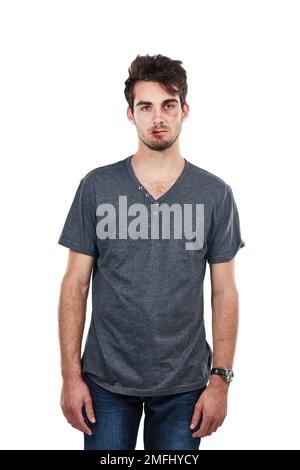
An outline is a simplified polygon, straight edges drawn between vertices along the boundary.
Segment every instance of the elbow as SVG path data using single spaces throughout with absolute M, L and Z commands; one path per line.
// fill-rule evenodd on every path
M 62 289 L 66 289 L 73 292 L 75 291 L 79 292 L 83 295 L 87 295 L 88 294 L 90 282 L 85 279 L 83 279 L 79 276 L 78 276 L 73 273 L 69 273 L 67 272 L 64 276 L 62 282 Z

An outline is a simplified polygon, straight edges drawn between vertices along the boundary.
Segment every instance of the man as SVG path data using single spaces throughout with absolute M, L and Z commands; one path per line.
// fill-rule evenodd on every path
M 143 409 L 145 414 L 144 425 L 144 450 L 198 449 L 202 438 L 215 432 L 225 419 L 229 384 L 233 376 L 232 370 L 238 326 L 238 294 L 234 276 L 234 256 L 245 244 L 241 237 L 239 217 L 231 187 L 222 179 L 182 158 L 179 148 L 179 137 L 183 123 L 188 116 L 186 73 L 180 62 L 161 55 L 151 56 L 136 56 L 129 69 L 129 76 L 125 83 L 125 96 L 128 103 L 127 118 L 136 128 L 138 136 L 138 149 L 136 153 L 111 164 L 95 168 L 81 179 L 59 240 L 60 244 L 69 248 L 68 266 L 62 282 L 59 306 L 59 327 L 63 384 L 61 398 L 62 410 L 69 423 L 84 432 L 84 449 L 134 449 Z M 210 267 L 212 294 L 212 317 L 213 351 L 206 340 L 203 316 L 203 284 L 207 261 Z M 81 345 L 85 319 L 86 303 L 92 273 L 92 317 L 82 358 Z

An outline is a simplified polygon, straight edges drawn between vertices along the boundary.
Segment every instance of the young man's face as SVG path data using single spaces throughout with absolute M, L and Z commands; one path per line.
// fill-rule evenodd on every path
M 135 124 L 139 138 L 149 149 L 160 151 L 167 149 L 172 146 L 179 136 L 182 128 L 182 123 L 188 115 L 189 107 L 185 104 L 182 111 L 179 95 L 170 95 L 158 82 L 142 81 L 138 81 L 134 86 L 134 114 L 128 106 L 127 113 L 128 119 Z M 159 133 L 152 132 L 156 130 L 164 131 Z

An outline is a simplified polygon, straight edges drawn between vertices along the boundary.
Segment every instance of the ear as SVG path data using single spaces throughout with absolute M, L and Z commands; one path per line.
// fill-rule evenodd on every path
M 133 125 L 135 122 L 134 117 L 131 110 L 129 106 L 127 108 L 127 117 L 130 123 L 131 122 Z
M 187 118 L 189 114 L 189 106 L 186 102 L 183 106 L 182 117 L 182 121 L 185 121 Z

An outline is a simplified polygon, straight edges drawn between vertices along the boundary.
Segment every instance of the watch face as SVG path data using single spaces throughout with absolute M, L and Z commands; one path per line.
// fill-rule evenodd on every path
M 226 379 L 229 383 L 230 382 L 233 380 L 234 375 L 232 370 L 231 369 L 227 369 L 225 375 L 226 375 Z

